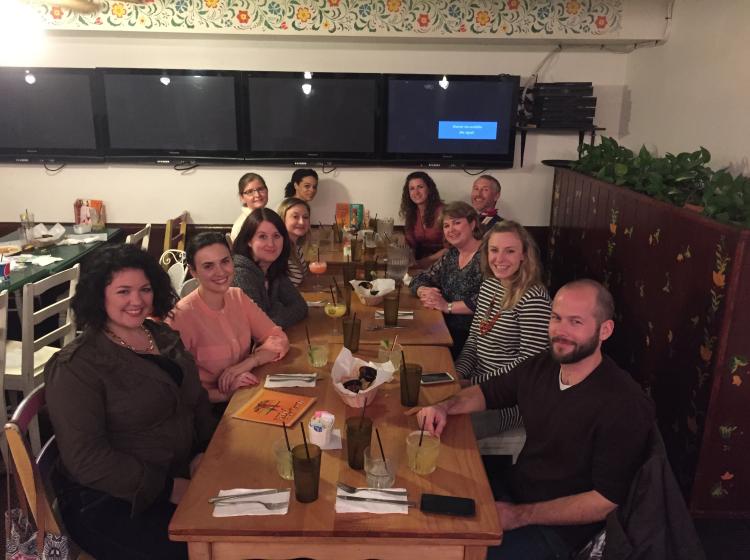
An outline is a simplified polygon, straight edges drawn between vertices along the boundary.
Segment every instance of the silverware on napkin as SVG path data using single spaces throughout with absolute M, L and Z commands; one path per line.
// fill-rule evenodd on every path
M 270 490 L 259 491 L 253 492 L 245 492 L 237 494 L 232 494 L 220 496 L 216 496 L 209 499 L 209 503 L 213 503 L 226 501 L 230 501 L 234 499 L 251 497 L 274 494 L 285 492 L 289 492 L 289 489 L 272 489 Z
M 355 496 L 341 495 L 340 494 L 336 497 L 339 499 L 350 501 L 367 502 L 389 504 L 405 506 L 410 507 L 416 507 L 416 503 L 411 501 L 392 500 L 388 499 L 371 498 Z

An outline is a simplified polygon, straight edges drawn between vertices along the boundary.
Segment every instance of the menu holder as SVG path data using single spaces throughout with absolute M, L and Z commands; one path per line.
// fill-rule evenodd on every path
M 255 396 L 238 411 L 234 414 L 233 418 L 278 426 L 285 424 L 288 428 L 298 421 L 311 405 L 316 401 L 316 397 L 291 394 L 265 389 L 261 389 Z

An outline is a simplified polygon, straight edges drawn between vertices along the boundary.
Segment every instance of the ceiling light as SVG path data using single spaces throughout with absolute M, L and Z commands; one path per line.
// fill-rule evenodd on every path
M 171 81 L 169 77 L 165 76 L 161 76 L 159 80 L 162 84 L 166 86 L 170 84 Z
M 26 74 L 24 78 L 25 81 L 30 85 L 34 84 L 36 82 L 36 78 L 30 71 L 26 70 Z
M 448 88 L 449 84 L 449 82 L 445 74 L 440 81 L 438 83 L 439 86 L 445 90 Z
M 312 72 L 304 72 L 304 79 L 308 80 L 312 79 Z
M 309 95 L 311 93 L 312 89 L 312 88 L 311 84 L 307 83 L 304 83 L 302 86 L 302 90 L 305 95 Z

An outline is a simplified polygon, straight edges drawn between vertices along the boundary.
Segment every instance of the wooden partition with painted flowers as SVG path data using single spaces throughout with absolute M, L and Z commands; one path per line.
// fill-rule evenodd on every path
M 549 255 L 548 282 L 553 292 L 570 280 L 589 277 L 603 282 L 611 291 L 616 303 L 616 325 L 614 335 L 605 345 L 605 351 L 633 376 L 655 400 L 658 422 L 668 450 L 670 462 L 695 516 L 750 516 L 750 230 L 718 223 L 690 210 L 674 206 L 567 169 L 555 169 L 548 251 Z

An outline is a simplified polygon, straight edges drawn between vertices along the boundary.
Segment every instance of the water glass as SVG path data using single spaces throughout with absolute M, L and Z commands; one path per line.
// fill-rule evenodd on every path
M 418 405 L 422 371 L 421 365 L 407 363 L 406 365 L 402 363 L 400 372 L 401 405 L 409 407 L 413 407 Z
M 289 480 L 293 480 L 292 454 L 289 450 L 285 439 L 277 440 L 272 444 L 272 449 L 278 474 L 282 479 Z
M 372 418 L 358 416 L 346 418 L 346 440 L 348 464 L 352 469 L 361 470 L 364 466 L 364 450 L 370 446 L 372 431 Z
M 397 469 L 393 458 L 387 456 L 384 461 L 378 448 L 369 447 L 364 450 L 364 466 L 368 488 L 392 488 L 395 481 L 395 474 Z

